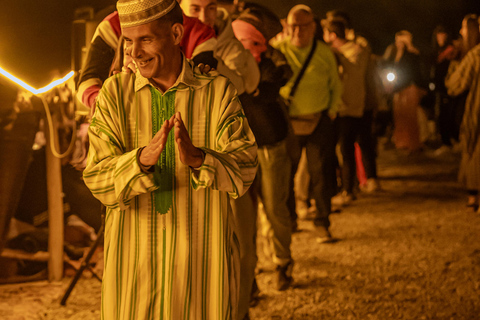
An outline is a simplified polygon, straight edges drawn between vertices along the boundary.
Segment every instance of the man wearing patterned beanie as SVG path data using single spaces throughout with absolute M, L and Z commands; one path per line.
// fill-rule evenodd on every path
M 135 60 L 138 70 L 135 74 L 122 72 L 108 79 L 101 90 L 89 130 L 90 145 L 87 166 L 84 172 L 85 182 L 95 196 L 107 207 L 105 237 L 105 266 L 102 290 L 102 319 L 237 319 L 239 253 L 229 200 L 244 194 L 254 179 L 257 164 L 255 139 L 248 125 L 234 87 L 228 80 L 214 72 L 204 75 L 185 58 L 179 46 L 183 34 L 182 11 L 175 0 L 118 0 L 117 5 L 122 31 L 126 41 L 126 52 Z

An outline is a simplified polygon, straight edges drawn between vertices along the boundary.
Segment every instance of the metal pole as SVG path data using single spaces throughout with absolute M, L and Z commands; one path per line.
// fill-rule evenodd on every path
M 49 232 L 48 249 L 49 253 L 48 274 L 49 281 L 60 281 L 63 276 L 64 230 L 63 196 L 61 172 L 61 164 L 60 159 L 55 157 L 52 152 L 52 148 L 48 135 L 53 133 L 55 146 L 55 150 L 59 150 L 58 136 L 54 132 L 50 132 L 46 127 L 45 131 L 47 139 L 46 160 L 47 183 L 48 203 L 49 227 Z M 53 114 L 53 129 L 57 133 L 57 119 Z

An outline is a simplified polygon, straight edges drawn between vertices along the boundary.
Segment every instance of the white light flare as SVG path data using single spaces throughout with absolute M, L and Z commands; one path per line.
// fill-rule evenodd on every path
M 74 74 L 74 71 L 71 71 L 66 75 L 62 78 L 57 80 L 52 81 L 51 83 L 44 87 L 39 89 L 36 89 L 22 80 L 14 76 L 10 73 L 4 69 L 0 67 L 0 74 L 1 74 L 13 82 L 32 93 L 36 95 L 44 93 L 52 89 L 57 86 L 62 84 L 69 80 Z
M 395 73 L 391 72 L 390 71 L 387 75 L 387 79 L 389 82 L 393 82 L 396 78 L 396 77 Z

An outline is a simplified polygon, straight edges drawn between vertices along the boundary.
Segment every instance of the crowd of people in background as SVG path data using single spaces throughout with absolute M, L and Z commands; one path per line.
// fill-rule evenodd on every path
M 297 220 L 313 214 L 313 225 L 319 242 L 328 243 L 336 241 L 330 232 L 330 213 L 354 202 L 360 192 L 381 192 L 376 163 L 379 133 L 386 136 L 386 143 L 408 154 L 421 153 L 434 139 L 437 157 L 460 148 L 462 154 L 459 178 L 468 192 L 468 207 L 478 211 L 480 180 L 480 107 L 478 82 L 480 53 L 478 17 L 471 15 L 464 18 L 459 37 L 454 37 L 442 25 L 433 30 L 431 54 L 420 52 L 414 44 L 414 35 L 407 30 L 397 31 L 394 41 L 381 56 L 373 53 L 368 40 L 357 33 L 347 12 L 338 10 L 328 11 L 325 17 L 320 17 L 305 4 L 292 7 L 285 19 L 281 19 L 268 8 L 254 3 L 233 1 L 181 0 L 180 5 L 184 15 L 185 34 L 181 44 L 184 55 L 202 68 L 210 66 L 233 83 L 257 145 L 258 171 L 250 189 L 230 202 L 240 256 L 240 280 L 236 300 L 235 319 L 249 319 L 248 310 L 255 302 L 259 292 L 255 279 L 257 256 L 256 235 L 259 229 L 267 240 L 266 249 L 276 267 L 276 288 L 281 291 L 289 288 L 293 282 L 292 234 L 297 231 Z M 123 51 L 122 62 L 115 72 L 137 72 L 137 64 L 139 52 L 131 51 L 131 40 L 123 41 L 118 12 L 114 12 L 101 23 L 92 44 L 79 84 L 79 99 L 93 109 L 102 83 L 113 73 L 107 68 L 115 52 Z
M 363 193 L 382 192 L 381 182 L 377 174 L 377 156 L 381 135 L 383 147 L 397 148 L 402 155 L 416 155 L 431 147 L 435 156 L 460 152 L 459 182 L 466 188 L 466 207 L 480 214 L 480 18 L 473 14 L 465 16 L 457 36 L 439 24 L 432 32 L 431 52 L 421 52 L 415 45 L 415 36 L 409 30 L 399 30 L 383 55 L 373 54 L 371 43 L 356 30 L 348 11 L 332 10 L 321 17 L 308 6 L 299 4 L 291 8 L 286 17 L 279 17 L 269 8 L 255 3 L 235 0 L 119 0 L 116 9 L 100 23 L 91 42 L 77 86 L 77 100 L 92 111 L 80 125 L 78 147 L 71 162 L 82 173 L 88 188 L 106 207 L 105 262 L 102 296 L 102 318 L 109 319 L 153 318 L 161 313 L 167 318 L 249 319 L 249 308 L 256 305 L 260 289 L 255 281 L 258 249 L 267 252 L 276 268 L 275 288 L 280 291 L 290 289 L 295 276 L 291 245 L 293 233 L 298 232 L 298 220 L 310 216 L 318 243 L 332 243 L 339 241 L 331 233 L 330 215 L 351 204 Z M 265 248 L 257 248 L 256 236 L 259 232 L 266 238 Z

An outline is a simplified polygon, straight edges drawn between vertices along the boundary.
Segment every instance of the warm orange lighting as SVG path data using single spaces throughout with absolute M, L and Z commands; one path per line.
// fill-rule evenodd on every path
M 62 78 L 51 82 L 51 83 L 44 87 L 39 89 L 35 89 L 35 88 L 26 83 L 22 80 L 14 76 L 10 73 L 0 67 L 0 74 L 1 74 L 10 80 L 18 85 L 19 85 L 30 92 L 36 95 L 43 93 L 44 93 L 61 84 L 62 84 L 68 80 L 74 75 L 74 71 L 71 71 L 66 75 Z

